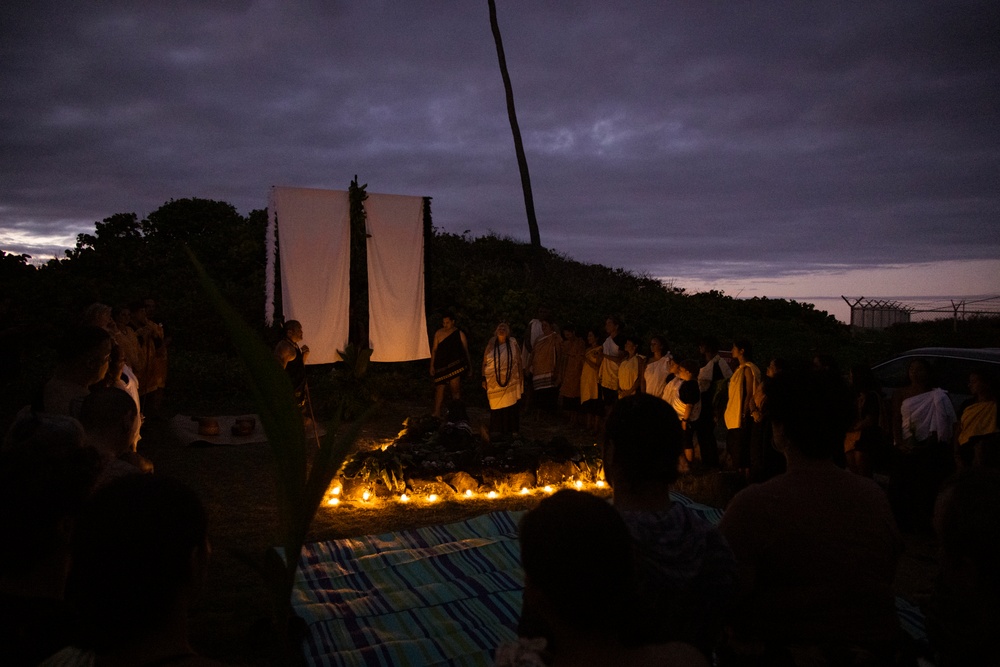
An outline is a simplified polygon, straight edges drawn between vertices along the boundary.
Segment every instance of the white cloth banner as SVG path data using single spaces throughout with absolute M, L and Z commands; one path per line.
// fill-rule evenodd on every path
M 430 358 L 424 302 L 424 278 L 423 197 L 412 196 L 369 194 L 364 204 L 370 236 L 367 249 L 369 305 L 370 311 L 369 330 L 370 344 L 373 350 L 372 361 L 381 362 L 409 361 Z
M 349 197 L 347 192 L 317 189 L 273 187 L 271 198 L 277 220 L 284 321 L 297 320 L 302 324 L 304 335 L 303 343 L 310 348 L 308 364 L 332 363 L 341 360 L 337 350 L 344 350 L 348 340 L 349 314 L 350 231 Z

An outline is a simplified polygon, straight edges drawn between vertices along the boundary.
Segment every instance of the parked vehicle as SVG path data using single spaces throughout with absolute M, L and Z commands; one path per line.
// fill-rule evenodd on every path
M 971 397 L 968 385 L 970 374 L 974 371 L 984 372 L 995 377 L 1000 377 L 1000 348 L 980 348 L 976 349 L 932 347 L 909 350 L 891 360 L 875 365 L 872 370 L 888 397 L 893 391 L 908 384 L 908 368 L 911 361 L 918 358 L 926 360 L 929 364 L 937 384 L 948 392 L 957 413 L 960 406 Z

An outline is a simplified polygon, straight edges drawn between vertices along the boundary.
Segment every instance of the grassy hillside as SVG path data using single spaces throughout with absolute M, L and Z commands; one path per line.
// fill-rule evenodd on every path
M 171 340 L 170 408 L 186 412 L 248 409 L 251 402 L 243 389 L 242 370 L 179 249 L 182 242 L 196 250 L 224 294 L 269 346 L 278 339 L 278 331 L 263 326 L 264 211 L 241 217 L 227 203 L 177 199 L 140 221 L 134 214 L 117 214 L 98 224 L 96 236 L 84 235 L 68 257 L 36 269 L 17 256 L 3 255 L 0 270 L 4 364 L 1 417 L 6 417 L 39 387 L 52 369 L 54 342 L 93 300 L 116 305 L 145 296 L 154 296 Z M 898 351 L 922 345 L 989 346 L 1000 342 L 1000 321 L 996 318 L 959 323 L 957 332 L 951 321 L 910 324 L 884 332 L 855 332 L 812 305 L 779 299 L 736 299 L 718 292 L 692 294 L 628 270 L 578 262 L 549 250 L 536 251 L 527 244 L 494 235 L 475 237 L 434 231 L 427 252 L 429 272 L 427 292 L 429 336 L 440 324 L 439 311 L 451 308 L 468 335 L 472 357 L 477 360 L 498 322 L 507 321 L 519 339 L 540 305 L 548 307 L 557 322 L 602 330 L 607 315 L 615 314 L 625 322 L 625 329 L 647 342 L 653 334 L 665 335 L 676 355 L 694 356 L 700 336 L 712 334 L 726 346 L 741 337 L 753 341 L 762 367 L 773 355 L 806 362 L 816 354 L 829 354 L 845 368 L 854 363 L 875 363 Z M 425 362 L 372 365 L 370 391 L 384 398 L 421 396 L 429 391 Z M 326 369 L 313 369 L 314 396 L 337 390 Z M 470 383 L 467 394 L 472 402 L 483 400 L 476 383 Z

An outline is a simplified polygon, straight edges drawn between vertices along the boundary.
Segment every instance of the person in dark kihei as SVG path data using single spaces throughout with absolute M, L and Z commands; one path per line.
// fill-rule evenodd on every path
M 468 373 L 471 368 L 467 339 L 464 333 L 457 327 L 453 313 L 446 311 L 442 315 L 442 326 L 434 335 L 429 371 L 435 385 L 435 396 L 433 416 L 441 418 L 444 399 L 446 385 L 450 390 L 452 400 L 461 400 L 461 378 L 464 373 Z

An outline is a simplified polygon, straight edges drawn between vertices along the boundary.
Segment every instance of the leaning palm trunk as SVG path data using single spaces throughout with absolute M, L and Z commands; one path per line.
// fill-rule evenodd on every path
M 512 87 L 506 63 L 501 36 L 497 20 L 495 0 L 488 0 L 491 26 L 497 50 L 499 63 L 505 90 L 507 107 L 520 173 L 529 228 L 531 246 L 541 249 L 540 235 L 534 209 L 533 199 L 528 168 L 522 140 L 516 116 Z
M 336 416 L 311 461 L 307 453 L 307 441 L 301 412 L 293 397 L 293 389 L 287 374 L 281 370 L 270 351 L 225 300 L 194 255 L 188 249 L 188 253 L 210 302 L 220 315 L 224 326 L 248 372 L 249 385 L 273 456 L 279 516 L 279 543 L 283 552 L 268 550 L 259 569 L 265 578 L 272 606 L 270 660 L 274 664 L 297 664 L 302 636 L 297 636 L 291 600 L 300 555 L 311 523 L 333 478 L 356 441 L 361 426 L 371 409 L 341 432 L 341 419 L 348 396 L 343 396 Z M 363 373 L 372 350 L 351 350 L 349 355 L 355 362 L 348 372 Z

